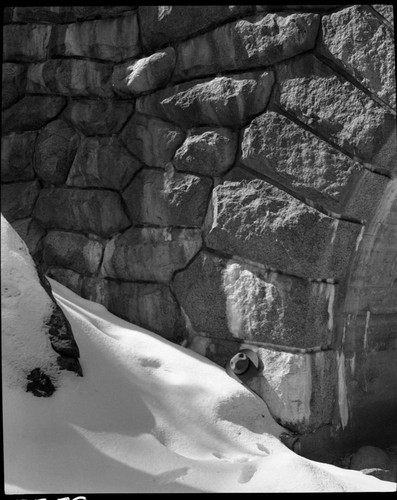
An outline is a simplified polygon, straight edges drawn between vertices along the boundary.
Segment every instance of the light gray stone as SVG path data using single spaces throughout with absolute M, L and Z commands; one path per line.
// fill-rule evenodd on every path
M 195 129 L 188 130 L 188 135 L 181 147 L 177 150 L 173 159 L 173 165 L 179 170 L 217 177 L 226 172 L 232 165 L 235 159 L 237 147 L 237 134 L 231 130 L 226 128 L 213 128 L 204 127 Z
M 242 19 L 219 27 L 212 31 L 180 43 L 177 48 L 177 63 L 175 68 L 174 77 L 176 81 L 214 74 L 222 71 L 235 70 L 243 70 L 263 66 L 269 66 L 285 59 L 293 57 L 314 47 L 319 26 L 319 16 L 311 13 L 299 14 L 295 13 L 290 15 L 271 13 Z
M 23 181 L 32 180 L 35 176 L 33 168 L 33 160 L 34 150 L 37 133 L 35 132 L 26 132 L 21 134 L 13 133 L 2 137 L 1 142 L 1 176 L 2 182 L 19 181 Z
M 206 213 L 211 187 L 211 180 L 188 174 L 176 173 L 170 165 L 164 173 L 158 170 L 143 169 L 136 176 L 128 187 L 123 193 L 123 198 L 130 215 L 133 224 L 148 224 L 164 226 L 201 227 Z
M 156 92 L 148 96 L 142 96 L 137 99 L 136 106 L 137 111 L 177 123 L 185 129 L 209 125 L 240 127 L 246 124 L 249 119 L 264 111 L 268 103 L 274 80 L 274 74 L 269 71 L 261 71 L 228 76 L 221 76 L 210 79 L 198 80 L 170 87 Z
M 370 91 L 394 108 L 396 104 L 395 71 L 395 50 L 394 37 L 388 28 L 364 5 L 356 5 L 322 17 L 322 37 L 318 49 L 320 53 L 342 66 L 344 70 L 351 74 Z
M 120 142 L 117 137 L 90 137 L 83 140 L 78 150 L 68 176 L 66 184 L 70 186 L 81 187 L 99 187 L 120 190 L 124 189 L 131 180 L 133 176 L 142 166 L 140 162 L 132 156 Z
M 202 244 L 201 231 L 196 229 L 154 228 L 148 227 L 144 228 L 130 228 L 121 235 L 117 236 L 108 243 L 105 250 L 103 265 L 103 276 L 132 281 L 146 281 L 169 282 L 176 271 L 185 267 L 188 263 L 200 249 Z
M 84 233 L 93 233 L 103 237 L 108 237 L 127 228 L 131 223 L 124 212 L 119 194 L 113 191 L 92 189 L 48 188 L 43 188 L 35 206 L 34 215 L 46 229 L 72 230 Z
M 34 157 L 34 167 L 37 174 L 46 185 L 51 184 L 63 184 L 66 180 L 77 150 L 79 142 L 79 137 L 75 130 L 64 120 L 59 119 L 51 122 L 40 132 L 37 139 Z
M 112 78 L 114 92 L 124 96 L 138 95 L 144 93 L 151 92 L 165 85 L 169 80 L 173 72 L 176 58 L 174 49 L 171 47 L 167 47 L 163 50 L 155 53 L 149 56 L 130 62 L 115 66 Z
M 179 127 L 157 118 L 153 118 L 135 113 L 124 128 L 120 136 L 121 139 L 130 152 L 132 153 L 144 163 L 149 166 L 158 167 L 165 167 L 168 162 L 172 159 L 176 150 L 184 140 L 185 135 Z

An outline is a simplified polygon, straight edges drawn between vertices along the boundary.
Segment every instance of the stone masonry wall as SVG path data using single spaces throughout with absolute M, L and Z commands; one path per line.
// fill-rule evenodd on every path
M 392 5 L 339 5 L 12 7 L 4 8 L 2 111 L 2 212 L 27 243 L 46 273 L 85 298 L 102 303 L 114 314 L 195 350 L 222 365 L 244 345 L 258 351 L 261 370 L 248 384 L 263 398 L 278 421 L 302 436 L 302 453 L 311 454 L 320 440 L 336 445 L 370 433 L 376 445 L 384 435 L 395 436 L 397 357 L 397 193 L 394 30 Z

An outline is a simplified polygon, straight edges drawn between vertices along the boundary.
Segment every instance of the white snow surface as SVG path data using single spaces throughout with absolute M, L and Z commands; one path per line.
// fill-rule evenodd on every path
M 362 473 L 308 460 L 294 453 L 281 443 L 279 436 L 284 429 L 274 421 L 262 400 L 226 374 L 225 370 L 197 353 L 116 317 L 102 306 L 81 298 L 54 280 L 49 279 L 55 297 L 71 324 L 80 352 L 84 377 L 65 371 L 57 375 L 57 390 L 50 398 L 39 398 L 26 391 L 20 377 L 5 376 L 4 365 L 11 366 L 18 372 L 24 369 L 19 356 L 28 364 L 30 357 L 52 364 L 52 354 L 37 328 L 39 313 L 46 313 L 46 307 L 40 301 L 33 264 L 20 240 L 11 232 L 2 242 L 2 270 L 5 274 L 4 292 L 3 343 L 15 343 L 15 351 L 9 348 L 2 353 L 3 381 L 4 478 L 6 494 L 37 494 L 225 492 L 358 492 L 395 491 L 396 485 Z M 31 341 L 25 330 L 30 323 L 29 335 L 36 335 L 39 340 Z M 34 323 L 27 316 L 33 314 L 35 307 L 38 312 Z M 30 347 L 24 351 L 20 343 L 27 342 Z M 26 310 L 29 299 L 36 299 Z

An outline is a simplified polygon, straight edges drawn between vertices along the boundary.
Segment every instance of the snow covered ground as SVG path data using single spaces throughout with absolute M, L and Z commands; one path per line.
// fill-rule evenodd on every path
M 283 430 L 272 418 L 264 402 L 226 374 L 225 370 L 191 350 L 173 344 L 157 335 L 117 318 L 102 306 L 81 298 L 54 280 L 50 280 L 54 295 L 71 324 L 80 352 L 84 378 L 65 371 L 54 373 L 58 389 L 50 398 L 38 398 L 25 391 L 21 374 L 25 368 L 18 357 L 24 351 L 23 361 L 53 356 L 36 321 L 30 320 L 26 313 L 37 307 L 37 292 L 31 259 L 18 238 L 8 229 L 8 237 L 2 238 L 2 342 L 9 346 L 3 353 L 3 414 L 5 493 L 10 494 L 36 493 L 43 494 L 65 493 L 210 492 L 360 492 L 395 491 L 397 485 L 361 473 L 311 461 L 296 455 L 280 442 L 278 437 Z M 29 343 L 29 351 L 21 349 L 21 339 L 29 342 L 29 335 L 38 337 Z

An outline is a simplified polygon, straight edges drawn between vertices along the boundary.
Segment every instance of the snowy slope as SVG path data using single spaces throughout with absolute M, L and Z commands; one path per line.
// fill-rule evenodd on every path
M 38 493 L 68 493 L 207 492 L 284 492 L 395 491 L 395 483 L 385 482 L 364 474 L 310 461 L 295 454 L 283 445 L 278 438 L 283 429 L 272 419 L 264 402 L 227 375 L 222 368 L 190 350 L 173 344 L 157 335 L 117 318 L 100 305 L 85 300 L 51 279 L 54 295 L 70 322 L 80 351 L 84 378 L 67 371 L 58 374 L 57 391 L 49 398 L 38 398 L 26 392 L 23 384 L 18 385 L 16 378 L 3 378 L 4 467 L 7 494 Z M 15 332 L 23 331 L 27 323 L 21 303 L 26 304 L 34 288 L 29 286 L 30 275 L 26 272 L 26 281 L 12 284 L 19 294 L 4 296 L 3 337 L 9 327 Z M 2 245 L 3 267 L 9 277 L 18 274 L 14 268 L 16 260 L 6 257 L 17 251 L 19 242 L 10 238 Z M 11 365 L 13 350 L 9 349 L 2 365 Z

